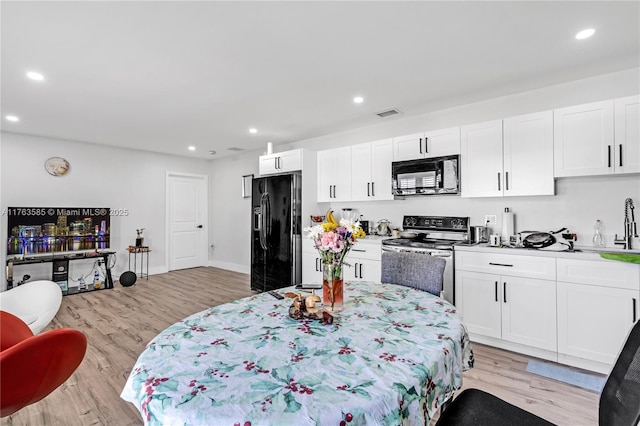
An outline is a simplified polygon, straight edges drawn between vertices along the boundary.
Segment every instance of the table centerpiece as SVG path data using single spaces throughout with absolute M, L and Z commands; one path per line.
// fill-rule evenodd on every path
M 344 259 L 358 238 L 365 238 L 365 232 L 361 229 L 359 221 L 343 218 L 338 222 L 333 215 L 333 211 L 329 210 L 326 215 L 326 220 L 321 224 L 304 228 L 308 238 L 312 239 L 320 255 L 323 266 L 323 303 L 325 311 L 338 312 L 342 310 L 344 302 L 343 271 Z

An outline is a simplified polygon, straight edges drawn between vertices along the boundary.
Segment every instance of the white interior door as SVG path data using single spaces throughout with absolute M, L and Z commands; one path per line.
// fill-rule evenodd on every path
M 205 266 L 207 262 L 207 209 L 208 205 L 207 188 L 207 176 L 167 173 L 167 190 L 168 246 L 167 250 L 169 270 L 173 270 Z

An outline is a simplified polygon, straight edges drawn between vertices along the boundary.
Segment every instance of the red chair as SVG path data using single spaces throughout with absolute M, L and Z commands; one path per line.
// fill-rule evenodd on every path
M 0 417 L 8 416 L 28 405 L 36 402 L 44 398 L 69 378 L 81 363 L 86 351 L 87 341 L 84 334 L 76 330 L 65 328 L 51 330 L 34 336 L 29 327 L 21 320 L 15 316 L 4 311 L 0 311 Z

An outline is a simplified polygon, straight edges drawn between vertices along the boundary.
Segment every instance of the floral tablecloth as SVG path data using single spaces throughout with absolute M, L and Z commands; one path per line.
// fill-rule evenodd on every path
M 149 343 L 132 370 L 121 396 L 139 409 L 145 424 L 156 425 L 425 425 L 439 407 L 462 383 L 462 371 L 473 366 L 473 356 L 466 331 L 454 306 L 426 292 L 391 284 L 355 282 L 345 284 L 345 308 L 329 326 L 317 321 L 293 320 L 287 314 L 292 299 L 278 300 L 264 293 L 212 308 L 193 315 L 167 328 Z

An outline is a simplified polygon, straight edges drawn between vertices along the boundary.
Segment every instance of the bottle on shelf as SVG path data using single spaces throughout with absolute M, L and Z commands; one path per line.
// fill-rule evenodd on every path
M 600 220 L 598 219 L 595 224 L 594 227 L 593 246 L 597 248 L 601 248 L 605 246 L 604 245 L 602 234 L 602 224 Z

